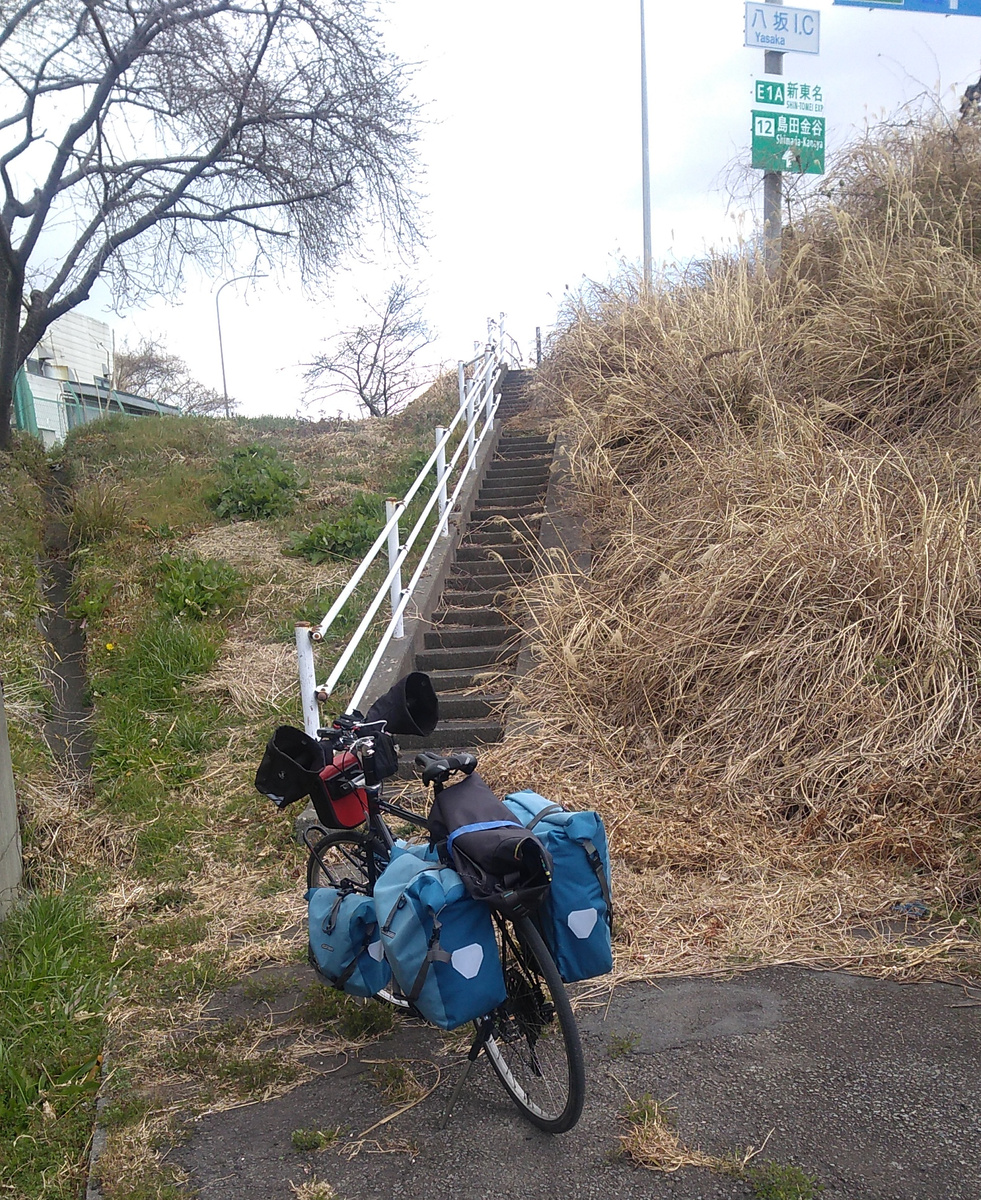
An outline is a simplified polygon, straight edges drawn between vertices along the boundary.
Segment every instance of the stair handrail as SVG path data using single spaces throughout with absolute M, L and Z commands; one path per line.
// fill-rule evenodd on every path
M 466 362 L 458 362 L 458 408 L 448 426 L 435 429 L 435 447 L 402 498 L 386 501 L 386 522 L 321 621 L 315 627 L 305 622 L 296 624 L 295 633 L 304 728 L 313 737 L 321 724 L 319 706 L 330 697 L 345 669 L 367 633 L 387 593 L 391 598 L 392 614 L 372 659 L 356 686 L 347 711 L 352 712 L 362 700 L 380 660 L 391 642 L 404 637 L 403 616 L 417 586 L 442 539 L 447 537 L 449 517 L 471 472 L 476 468 L 477 458 L 497 415 L 500 383 L 508 364 L 504 349 L 506 337 L 502 313 L 500 321 L 488 320 L 488 338 L 483 352 Z M 323 642 L 334 621 L 380 553 L 387 545 L 390 569 L 369 602 L 360 621 L 325 682 L 317 685 L 314 646 Z M 400 544 L 399 527 L 401 515 L 434 470 L 437 483 L 404 544 Z M 407 586 L 402 586 L 401 569 L 436 504 L 440 511 L 435 529 Z M 446 450 L 453 435 L 463 420 L 467 420 L 455 452 L 447 463 Z M 466 448 L 466 458 L 451 497 L 448 493 L 449 481 Z

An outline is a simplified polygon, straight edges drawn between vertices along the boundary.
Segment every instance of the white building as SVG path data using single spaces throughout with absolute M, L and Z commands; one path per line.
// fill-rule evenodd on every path
M 112 333 L 108 323 L 71 311 L 52 324 L 26 363 L 15 390 L 15 425 L 41 437 L 47 449 L 62 440 L 70 429 L 106 414 L 119 412 L 136 416 L 177 414 L 179 409 L 112 389 L 114 358 Z

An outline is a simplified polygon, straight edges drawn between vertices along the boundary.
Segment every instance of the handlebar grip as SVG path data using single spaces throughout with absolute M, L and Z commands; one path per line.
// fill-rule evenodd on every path
M 456 751 L 446 761 L 450 771 L 458 771 L 466 775 L 470 775 L 477 766 L 477 757 L 469 752 Z
M 422 774 L 423 785 L 430 786 L 435 783 L 443 783 L 452 771 L 448 759 L 442 757 L 434 756 L 429 762 Z

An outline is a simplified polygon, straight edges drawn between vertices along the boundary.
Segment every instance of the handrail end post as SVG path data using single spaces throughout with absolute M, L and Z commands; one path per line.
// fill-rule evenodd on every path
M 308 622 L 298 622 L 295 627 L 295 635 L 298 663 L 298 671 L 304 727 L 308 736 L 315 737 L 321 724 L 317 693 L 313 644 L 313 626 Z

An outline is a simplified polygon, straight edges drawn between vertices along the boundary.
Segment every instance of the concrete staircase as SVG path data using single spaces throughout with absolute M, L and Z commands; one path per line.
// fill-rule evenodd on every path
M 526 411 L 530 401 L 530 386 L 535 376 L 535 370 L 510 369 L 505 376 L 502 385 L 501 400 L 498 411 L 498 419 L 504 422 Z
M 440 725 L 429 738 L 399 737 L 403 756 L 403 777 L 410 776 L 412 760 L 418 749 L 478 749 L 483 744 L 499 741 L 503 735 L 503 709 L 520 647 L 520 600 L 516 591 L 534 570 L 531 549 L 539 534 L 554 444 L 541 434 L 509 434 L 505 431 L 484 479 L 471 518 L 433 618 L 433 628 L 425 634 L 425 649 L 416 655 L 415 669 L 429 673 L 440 699 Z M 508 378 L 533 373 L 511 371 Z M 526 378 L 518 381 L 522 391 L 527 385 Z

